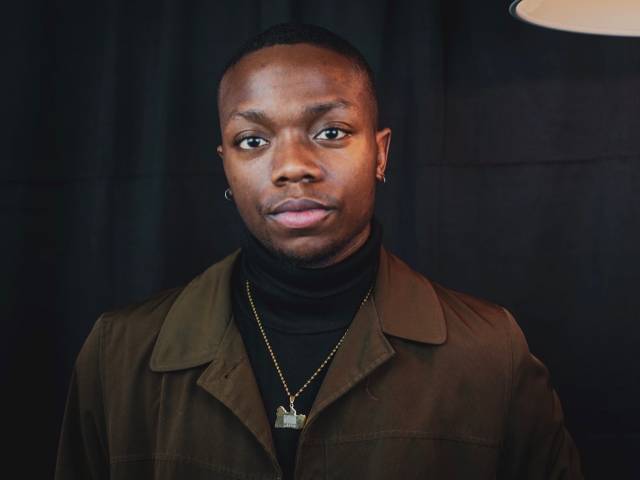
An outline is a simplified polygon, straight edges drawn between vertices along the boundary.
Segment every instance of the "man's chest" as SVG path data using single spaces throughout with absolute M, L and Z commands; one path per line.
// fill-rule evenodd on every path
M 493 478 L 497 464 L 504 407 L 504 389 L 498 377 L 462 358 L 455 370 L 451 370 L 450 359 L 415 354 L 401 348 L 395 355 L 383 361 L 363 377 L 344 375 L 346 381 L 333 390 L 322 392 L 320 400 L 309 412 L 308 421 L 298 440 L 298 478 L 398 478 L 403 475 L 413 479 L 423 473 L 432 478 Z M 272 424 L 249 362 L 247 358 L 237 365 L 228 365 L 228 371 L 208 384 L 207 371 L 214 367 L 156 374 L 151 377 L 131 377 L 131 385 L 121 385 L 123 395 L 114 397 L 107 405 L 113 478 L 139 478 L 144 469 L 151 469 L 153 476 L 143 478 L 261 478 L 277 478 L 279 474 L 273 449 L 270 445 Z

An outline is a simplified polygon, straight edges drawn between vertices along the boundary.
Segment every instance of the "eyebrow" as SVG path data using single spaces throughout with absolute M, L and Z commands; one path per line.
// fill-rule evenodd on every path
M 302 115 L 305 117 L 317 117 L 335 109 L 349 109 L 354 108 L 354 105 L 349 101 L 342 99 L 332 101 L 319 103 L 306 106 L 303 110 Z M 271 123 L 268 116 L 264 111 L 252 109 L 241 111 L 234 111 L 229 114 L 228 121 L 237 116 L 256 123 L 265 124 Z
M 349 109 L 353 107 L 353 104 L 343 99 L 333 101 L 325 102 L 311 105 L 304 108 L 303 113 L 304 116 L 319 116 L 331 110 L 336 109 Z

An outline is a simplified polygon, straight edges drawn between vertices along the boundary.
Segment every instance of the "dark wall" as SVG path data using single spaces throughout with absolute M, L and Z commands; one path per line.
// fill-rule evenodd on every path
M 1 291 L 3 404 L 11 447 L 4 452 L 26 478 L 50 478 L 71 366 L 83 340 L 98 314 L 185 282 L 236 247 L 241 225 L 233 206 L 222 198 L 226 183 L 215 149 L 219 139 L 215 95 L 217 76 L 226 58 L 244 39 L 274 22 L 295 19 L 318 23 L 345 36 L 365 52 L 378 76 L 382 123 L 394 129 L 387 183 L 379 189 L 377 212 L 385 228 L 385 243 L 418 270 L 445 285 L 510 307 L 526 333 L 533 352 L 548 365 L 589 478 L 632 478 L 640 473 L 636 457 L 640 450 L 640 370 L 638 362 L 640 294 L 640 39 L 598 37 L 550 31 L 517 22 L 507 14 L 508 1 L 282 1 L 79 0 L 60 2 L 10 2 L 0 16 L 3 53 L 0 183 Z

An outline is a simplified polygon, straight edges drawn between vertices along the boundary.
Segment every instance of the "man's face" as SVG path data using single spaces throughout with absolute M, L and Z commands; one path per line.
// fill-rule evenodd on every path
M 219 109 L 222 143 L 218 148 L 237 208 L 249 231 L 266 247 L 296 263 L 308 266 L 324 266 L 341 261 L 365 242 L 369 234 L 374 205 L 376 176 L 380 180 L 385 171 L 390 134 L 388 129 L 376 131 L 375 108 L 364 75 L 345 57 L 332 51 L 307 44 L 269 46 L 247 55 L 226 74 L 220 86 Z

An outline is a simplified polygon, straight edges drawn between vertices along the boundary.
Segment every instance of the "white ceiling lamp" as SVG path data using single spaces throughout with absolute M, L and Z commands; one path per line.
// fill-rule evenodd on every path
M 515 0 L 510 7 L 510 14 L 519 19 L 540 26 L 555 29 L 575 32 L 619 36 L 640 36 L 640 0 Z

